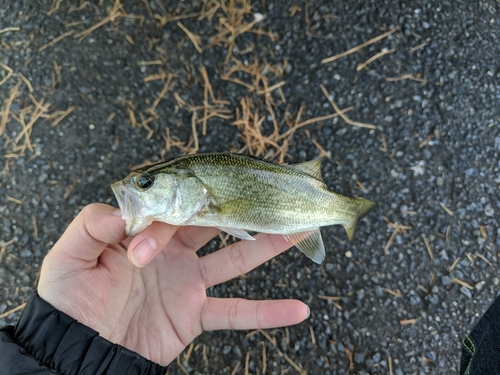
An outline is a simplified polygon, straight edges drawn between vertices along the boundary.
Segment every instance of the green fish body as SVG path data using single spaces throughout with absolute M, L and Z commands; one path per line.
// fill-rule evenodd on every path
M 112 187 L 122 211 L 122 216 L 127 222 L 127 235 L 134 235 L 141 231 L 153 221 L 161 221 L 175 225 L 190 225 L 216 227 L 238 238 L 253 239 L 246 231 L 281 234 L 290 240 L 315 262 L 322 263 L 325 253 L 319 227 L 333 225 L 343 225 L 350 240 L 353 236 L 357 220 L 368 212 L 376 204 L 364 198 L 351 198 L 329 190 L 322 179 L 319 160 L 293 165 L 281 165 L 246 155 L 223 153 L 210 153 L 185 156 L 136 170 L 127 176 L 124 180 L 115 182 Z

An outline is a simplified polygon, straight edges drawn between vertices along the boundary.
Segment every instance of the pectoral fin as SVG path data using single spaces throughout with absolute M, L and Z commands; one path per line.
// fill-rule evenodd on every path
M 293 243 L 306 255 L 316 263 L 321 264 L 325 257 L 325 251 L 319 227 L 316 230 L 310 231 L 290 234 L 283 236 L 289 240 Z
M 218 227 L 220 230 L 225 232 L 237 238 L 247 240 L 255 240 L 255 238 L 248 234 L 245 230 L 233 228 L 222 227 Z

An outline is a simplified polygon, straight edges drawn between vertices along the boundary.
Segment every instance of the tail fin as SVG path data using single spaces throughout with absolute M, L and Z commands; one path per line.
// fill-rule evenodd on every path
M 376 203 L 362 197 L 354 198 L 356 205 L 356 216 L 354 220 L 348 225 L 344 225 L 349 241 L 352 241 L 354 237 L 356 225 L 358 220 L 364 216 L 374 208 L 376 207 Z

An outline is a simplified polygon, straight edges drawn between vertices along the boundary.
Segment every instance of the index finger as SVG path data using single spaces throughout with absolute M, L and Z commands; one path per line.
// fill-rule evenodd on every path
M 292 242 L 285 239 L 282 235 L 264 234 L 255 235 L 255 241 L 241 240 L 230 245 L 225 248 L 205 256 L 199 259 L 200 265 L 200 269 L 204 274 L 203 276 L 206 288 L 216 285 L 248 272 L 265 262 L 269 260 L 293 246 Z

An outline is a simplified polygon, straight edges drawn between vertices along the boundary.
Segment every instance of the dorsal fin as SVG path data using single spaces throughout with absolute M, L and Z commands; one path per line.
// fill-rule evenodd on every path
M 293 165 L 288 166 L 295 170 L 306 174 L 322 182 L 324 182 L 321 174 L 321 160 L 320 159 L 316 160 L 313 160 Z

